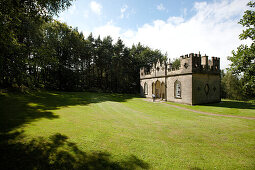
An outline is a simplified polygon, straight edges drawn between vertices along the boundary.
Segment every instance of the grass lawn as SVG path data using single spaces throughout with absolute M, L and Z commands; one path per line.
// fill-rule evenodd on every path
M 39 92 L 24 95 L 9 93 L 0 93 L 0 168 L 5 169 L 195 169 L 255 169 L 255 120 L 249 120 L 238 118 L 230 118 L 205 115 L 171 107 L 166 104 L 147 102 L 137 96 L 133 95 L 75 92 Z M 255 116 L 254 104 L 248 104 L 244 102 L 229 101 L 225 101 L 221 104 L 202 106 L 182 106 L 214 113 L 227 114 L 233 114 L 243 116 Z
M 174 105 L 180 106 L 186 108 L 201 111 L 218 114 L 232 115 L 250 117 L 254 117 L 255 119 L 255 103 L 251 101 L 247 102 L 243 101 L 232 100 L 222 99 L 223 100 L 219 103 L 217 103 L 202 105 L 194 105 L 194 106 L 176 103 L 170 102 L 165 102 Z

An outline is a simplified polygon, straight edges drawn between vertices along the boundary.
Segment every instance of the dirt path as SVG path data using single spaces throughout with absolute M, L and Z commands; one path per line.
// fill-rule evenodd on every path
M 255 117 L 248 117 L 242 116 L 232 115 L 228 115 L 218 114 L 206 112 L 195 110 L 186 108 L 179 106 L 174 105 L 165 103 L 165 101 L 159 100 L 154 101 L 157 103 L 161 103 L 165 105 L 181 109 L 193 112 L 202 114 L 215 116 L 228 117 L 238 118 L 245 119 L 255 120 Z M 149 102 L 153 102 L 153 100 L 151 99 L 144 99 L 144 100 Z

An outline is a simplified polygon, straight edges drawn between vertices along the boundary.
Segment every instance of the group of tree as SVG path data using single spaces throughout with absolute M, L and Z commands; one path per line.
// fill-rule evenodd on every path
M 237 50 L 232 52 L 232 56 L 228 58 L 231 62 L 230 68 L 228 69 L 227 74 L 223 72 L 222 77 L 222 97 L 234 99 L 255 99 L 255 10 L 254 12 L 255 2 L 250 1 L 247 5 L 251 8 L 245 11 L 243 18 L 238 22 L 246 29 L 240 34 L 239 38 L 242 40 L 250 39 L 252 42 L 250 46 L 246 45 L 240 45 Z
M 42 88 L 72 91 L 77 90 L 81 91 L 86 90 L 97 90 L 119 92 L 134 93 L 139 92 L 140 86 L 139 73 L 140 67 L 149 67 L 160 58 L 161 62 L 166 57 L 158 50 L 153 50 L 140 44 L 134 45 L 130 48 L 126 47 L 121 38 L 114 43 L 110 36 L 101 39 L 100 36 L 96 38 L 91 34 L 86 37 L 77 28 L 73 28 L 63 23 L 52 19 L 52 16 L 71 5 L 71 0 L 40 0 L 17 1 L 4 0 L 0 2 L 0 28 L 1 32 L 0 39 L 0 88 L 17 87 Z

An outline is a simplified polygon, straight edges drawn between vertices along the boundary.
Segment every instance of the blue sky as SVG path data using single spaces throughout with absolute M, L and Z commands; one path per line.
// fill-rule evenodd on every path
M 151 23 L 155 20 L 159 19 L 166 20 L 171 16 L 183 16 L 186 20 L 195 12 L 191 9 L 194 3 L 200 1 L 190 0 L 155 0 L 106 0 L 99 0 L 95 1 L 85 0 L 77 0 L 73 2 L 73 6 L 69 10 L 72 14 L 67 17 L 65 21 L 69 23 L 68 24 L 79 27 L 83 27 L 89 29 L 105 24 L 110 21 L 111 21 L 117 25 L 127 29 L 136 29 L 146 23 Z M 100 9 L 100 13 L 94 12 L 91 8 L 91 2 L 96 2 L 93 4 L 99 4 L 94 7 Z M 64 14 L 68 13 L 68 11 L 65 11 Z
M 247 7 L 248 0 L 160 0 L 75 0 L 70 8 L 59 14 L 58 20 L 65 22 L 72 27 L 76 27 L 85 34 L 85 38 L 91 31 L 95 37 L 99 35 L 102 37 L 109 35 L 113 36 L 115 42 L 119 36 L 128 47 L 139 42 L 145 45 L 147 45 L 154 49 L 160 49 L 163 53 L 167 53 L 169 58 L 175 58 L 187 53 L 196 52 L 205 53 L 210 56 L 214 56 L 221 57 L 221 64 L 222 68 L 226 68 L 229 63 L 227 60 L 227 56 L 231 55 L 231 51 L 241 44 L 246 42 L 242 42 L 237 38 L 243 28 L 237 22 L 239 21 Z

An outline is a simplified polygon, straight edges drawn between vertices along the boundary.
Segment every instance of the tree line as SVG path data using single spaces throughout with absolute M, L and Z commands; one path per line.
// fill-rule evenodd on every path
M 122 40 L 119 38 L 115 44 L 110 36 L 101 39 L 100 36 L 96 38 L 91 34 L 86 37 L 78 30 L 58 21 L 52 19 L 53 14 L 55 14 L 71 5 L 71 1 L 52 0 L 50 1 L 37 1 L 33 0 L 27 1 L 11 1 L 5 0 L 0 5 L 1 11 L 0 15 L 1 23 L 0 27 L 2 31 L 0 39 L 0 84 L 1 88 L 16 87 L 41 88 L 69 91 L 98 90 L 114 92 L 118 92 L 135 93 L 139 92 L 140 87 L 139 72 L 141 66 L 149 67 L 160 58 L 161 61 L 167 58 L 158 50 L 154 50 L 139 43 L 130 48 L 126 47 Z

